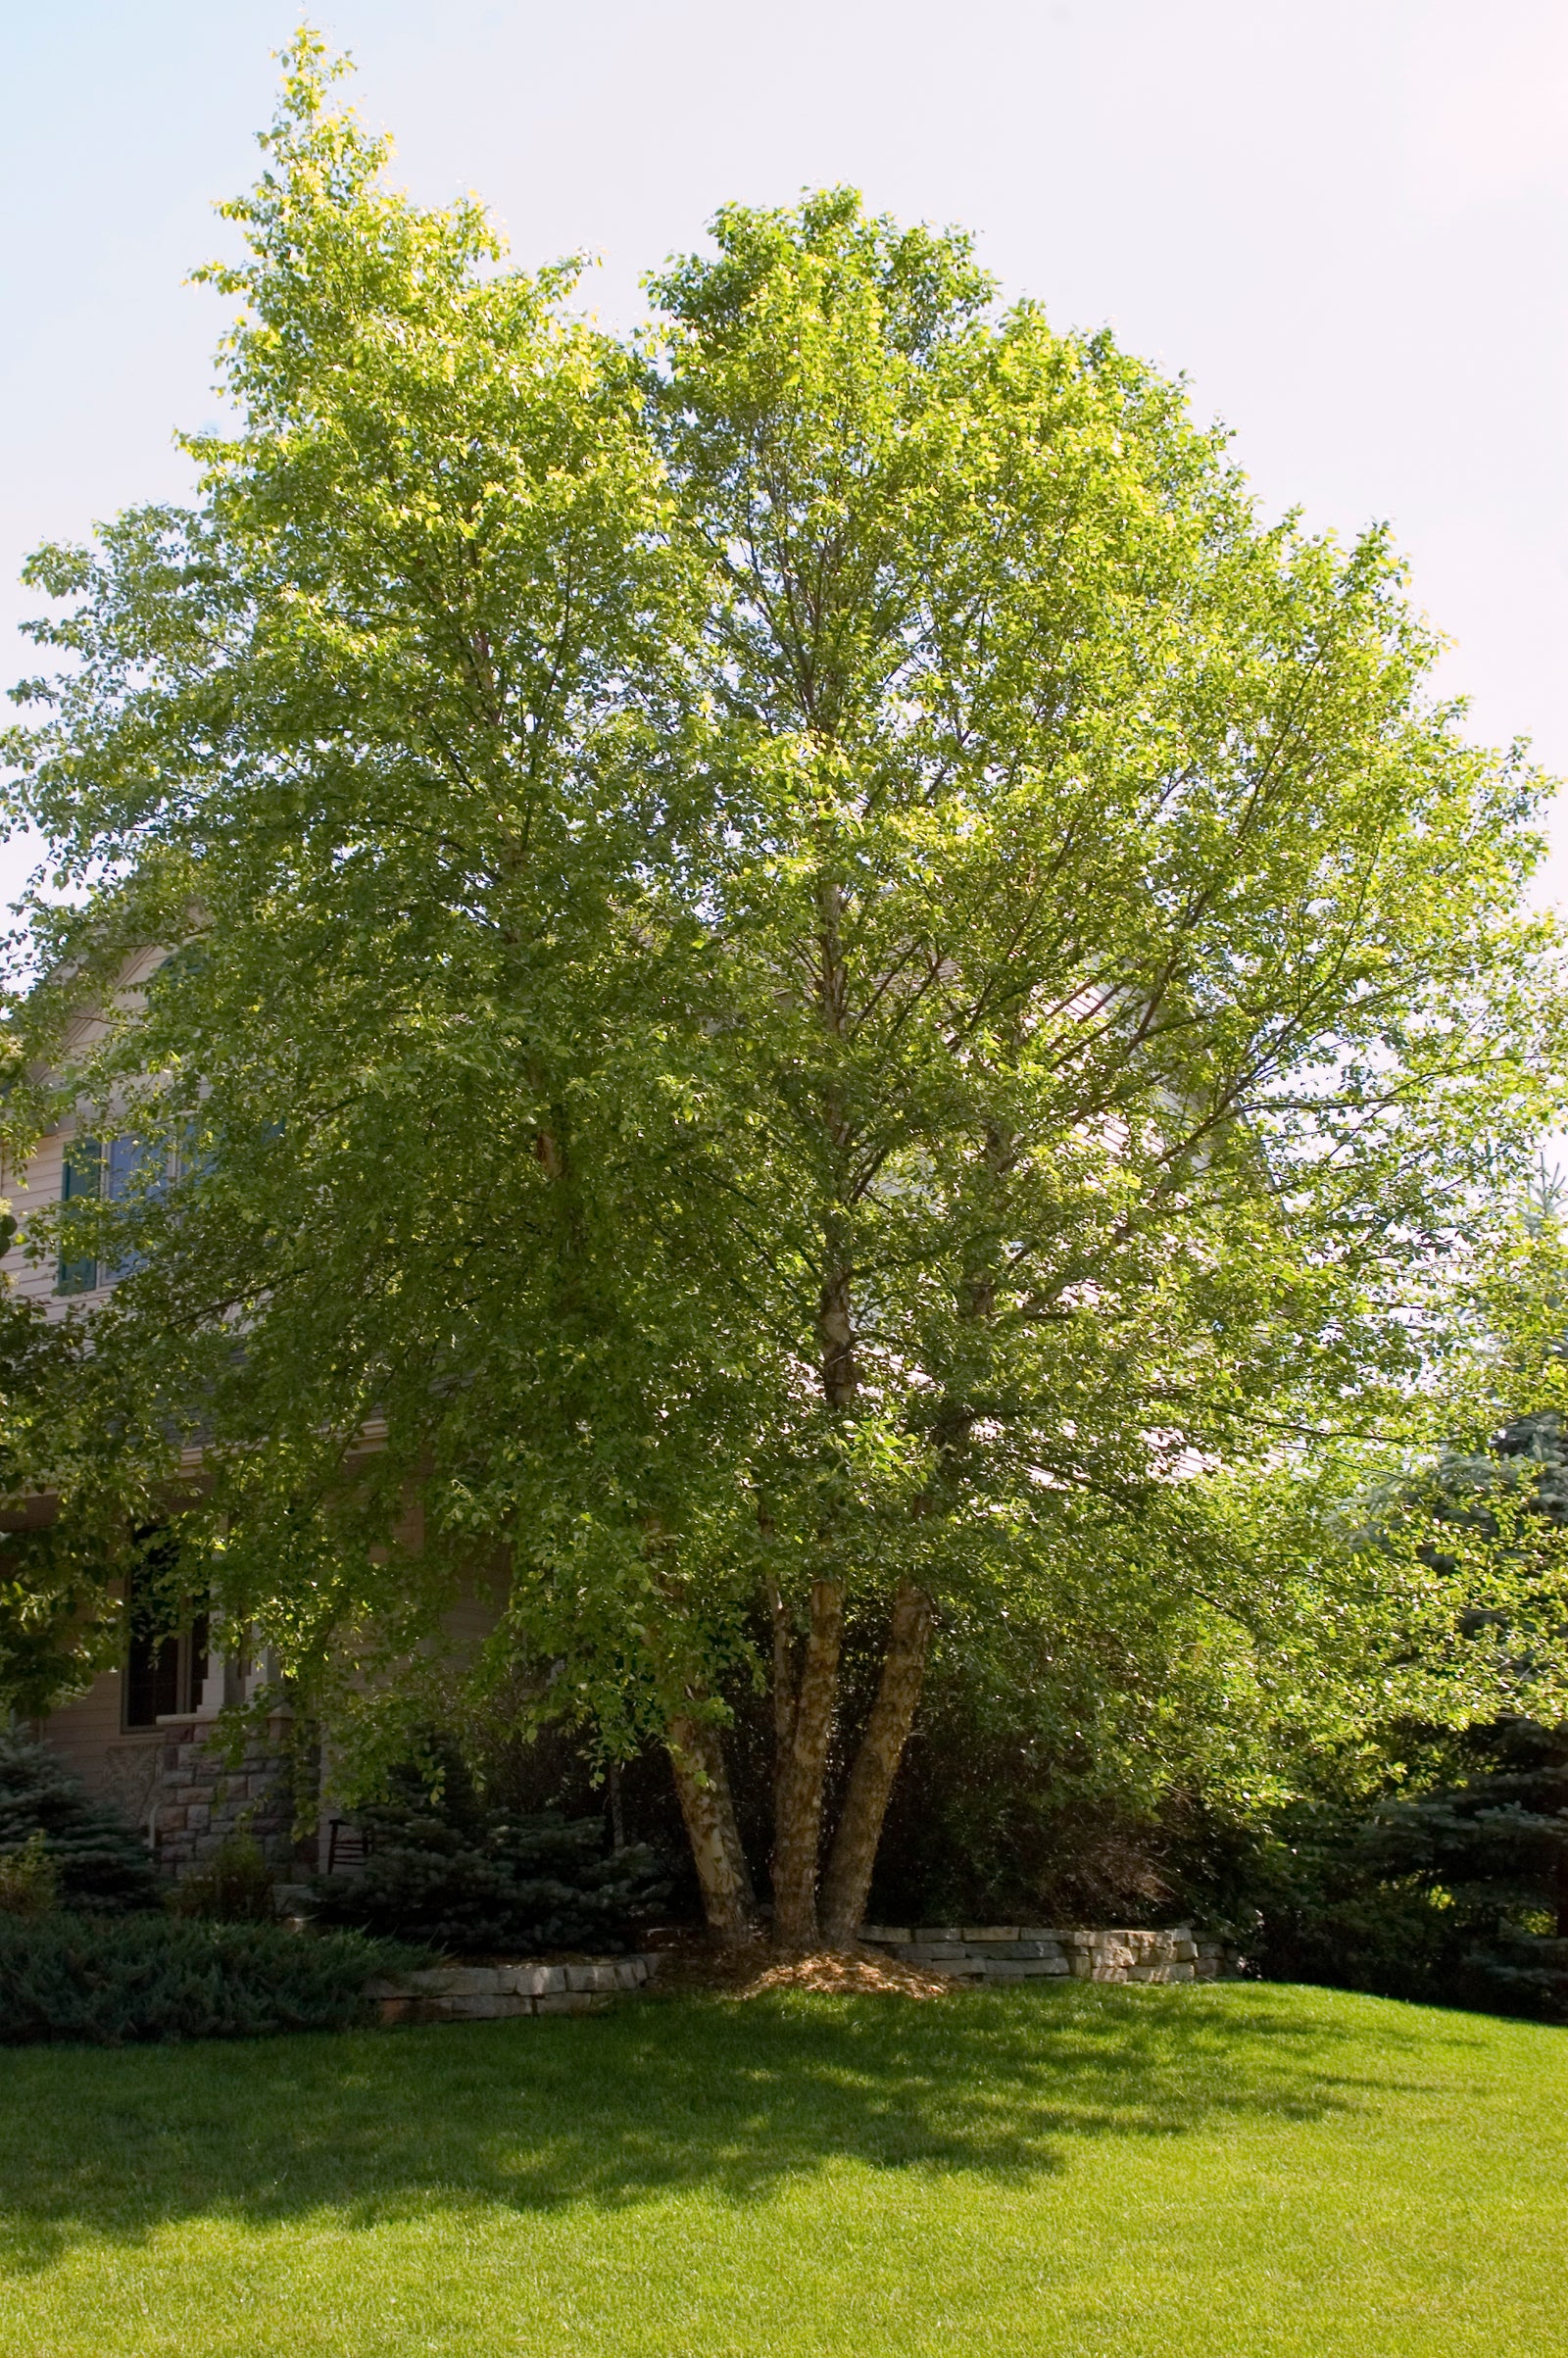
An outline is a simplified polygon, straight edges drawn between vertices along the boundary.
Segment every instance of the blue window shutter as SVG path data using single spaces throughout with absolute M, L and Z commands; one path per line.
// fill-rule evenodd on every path
M 66 1204 L 99 1197 L 101 1190 L 103 1154 L 98 1140 L 78 1135 L 68 1143 L 63 1159 L 61 1200 Z M 56 1292 L 64 1295 L 78 1294 L 93 1290 L 97 1282 L 97 1261 L 92 1257 L 69 1259 L 63 1255 L 58 1268 Z

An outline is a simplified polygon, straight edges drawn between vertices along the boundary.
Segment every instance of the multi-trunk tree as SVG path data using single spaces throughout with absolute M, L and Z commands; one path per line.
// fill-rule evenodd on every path
M 135 1262 L 96 1323 L 91 1367 L 140 1480 L 180 1442 L 204 1451 L 182 1523 L 191 1577 L 318 1689 L 384 1731 L 439 1675 L 429 1634 L 464 1581 L 488 1589 L 496 1627 L 462 1676 L 592 1722 L 612 1752 L 655 1730 L 669 1746 L 710 1922 L 738 1933 L 756 1905 L 725 1776 L 722 1682 L 755 1666 L 775 1702 L 774 1929 L 793 1945 L 854 1931 L 934 1627 L 1094 1596 L 1103 1622 L 1154 1612 L 1228 1633 L 1301 1690 L 1351 1680 L 1399 1623 L 1396 1580 L 1350 1550 L 1306 1561 L 1238 1486 L 1318 1434 L 1364 1431 L 1417 1366 L 1428 1275 L 1543 1120 L 1561 1045 L 1549 928 L 1519 913 L 1537 782 L 1469 747 L 1424 685 L 1433 653 L 1381 533 L 1348 549 L 1268 524 L 1176 388 L 1103 339 L 1057 335 L 1031 305 L 1002 312 L 962 238 L 872 221 L 842 191 L 785 213 L 722 212 L 711 251 L 656 280 L 653 325 L 623 344 L 571 321 L 568 273 L 508 272 L 478 212 L 422 213 L 384 185 L 384 151 L 331 107 L 320 53 L 302 37 L 223 287 L 242 305 L 224 361 L 237 430 L 196 442 L 197 502 L 122 517 L 93 552 L 43 551 L 32 577 L 72 609 L 40 633 L 71 659 L 13 748 L 18 802 L 84 891 L 35 920 L 47 977 L 16 1004 L 12 1134 L 69 1107 L 85 1130 L 166 1141 L 121 1200 L 65 1208 L 71 1251 Z M 865 1727 L 837 1734 L 845 1627 L 878 1631 L 882 1666 Z M 119 982 L 149 942 L 180 950 L 134 995 Z

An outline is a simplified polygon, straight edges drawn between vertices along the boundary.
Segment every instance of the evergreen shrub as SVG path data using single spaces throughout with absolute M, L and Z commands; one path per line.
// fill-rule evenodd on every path
M 223 1925 L 152 1914 L 114 1919 L 54 1914 L 31 1922 L 0 1914 L 0 2043 L 76 2041 L 102 2045 L 257 2036 L 283 2032 L 343 2030 L 371 2019 L 373 2010 L 363 1992 L 369 1976 L 429 1958 L 350 1933 L 320 1936 L 263 1925 Z
M 1260 1961 L 1272 1976 L 1331 1983 L 1391 1995 L 1533 2013 L 1568 2021 L 1568 1732 L 1515 1717 L 1446 1740 L 1449 1774 L 1432 1773 L 1370 1809 L 1329 1800 L 1297 1803 L 1245 1859 L 1238 1880 L 1256 1911 Z
M 17 1733 L 0 1731 L 0 1861 L 39 1839 L 56 1877 L 59 1906 L 68 1910 L 106 1915 L 157 1908 L 162 1898 L 151 1858 L 139 1836 L 108 1805 L 91 1798 L 80 1779 L 56 1754 Z

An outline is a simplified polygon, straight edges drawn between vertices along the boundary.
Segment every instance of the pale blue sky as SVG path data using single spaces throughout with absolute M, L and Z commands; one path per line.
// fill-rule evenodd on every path
M 1039 296 L 1059 324 L 1110 324 L 1127 344 L 1189 375 L 1200 413 L 1224 418 L 1263 498 L 1345 531 L 1386 516 L 1413 560 L 1416 597 L 1454 640 L 1446 682 L 1474 697 L 1477 734 L 1530 734 L 1547 764 L 1568 771 L 1568 12 L 1559 0 L 799 0 L 767 8 L 704 0 L 600 0 L 591 8 L 510 0 L 334 0 L 314 15 L 358 59 L 361 111 L 396 133 L 402 176 L 426 200 L 473 187 L 494 207 L 524 263 L 584 246 L 604 257 L 592 297 L 608 319 L 632 317 L 641 272 L 699 236 L 721 200 L 785 201 L 804 184 L 849 179 L 898 215 L 965 222 L 1009 290 Z M 182 489 L 170 430 L 212 415 L 209 359 L 220 308 L 180 280 L 220 240 L 209 206 L 252 177 L 251 133 L 270 113 L 274 51 L 300 12 L 270 0 L 0 0 L 0 673 L 31 667 L 12 624 L 30 603 L 14 581 L 24 552 L 43 535 L 74 536 L 122 505 Z M 1568 899 L 1568 816 L 1552 879 Z M 0 889 L 21 863 L 0 851 Z

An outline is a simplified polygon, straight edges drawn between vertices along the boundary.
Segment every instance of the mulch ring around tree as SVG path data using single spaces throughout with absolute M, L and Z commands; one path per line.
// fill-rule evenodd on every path
M 823 1993 L 879 1993 L 927 2000 L 952 1993 L 956 1981 L 901 1962 L 871 1948 L 858 1945 L 804 1952 L 782 1951 L 764 1940 L 720 1945 L 700 1930 L 670 1926 L 647 1934 L 643 1945 L 661 1956 L 657 1987 L 662 1990 L 709 1990 L 736 1998 L 748 1998 L 782 1989 Z

